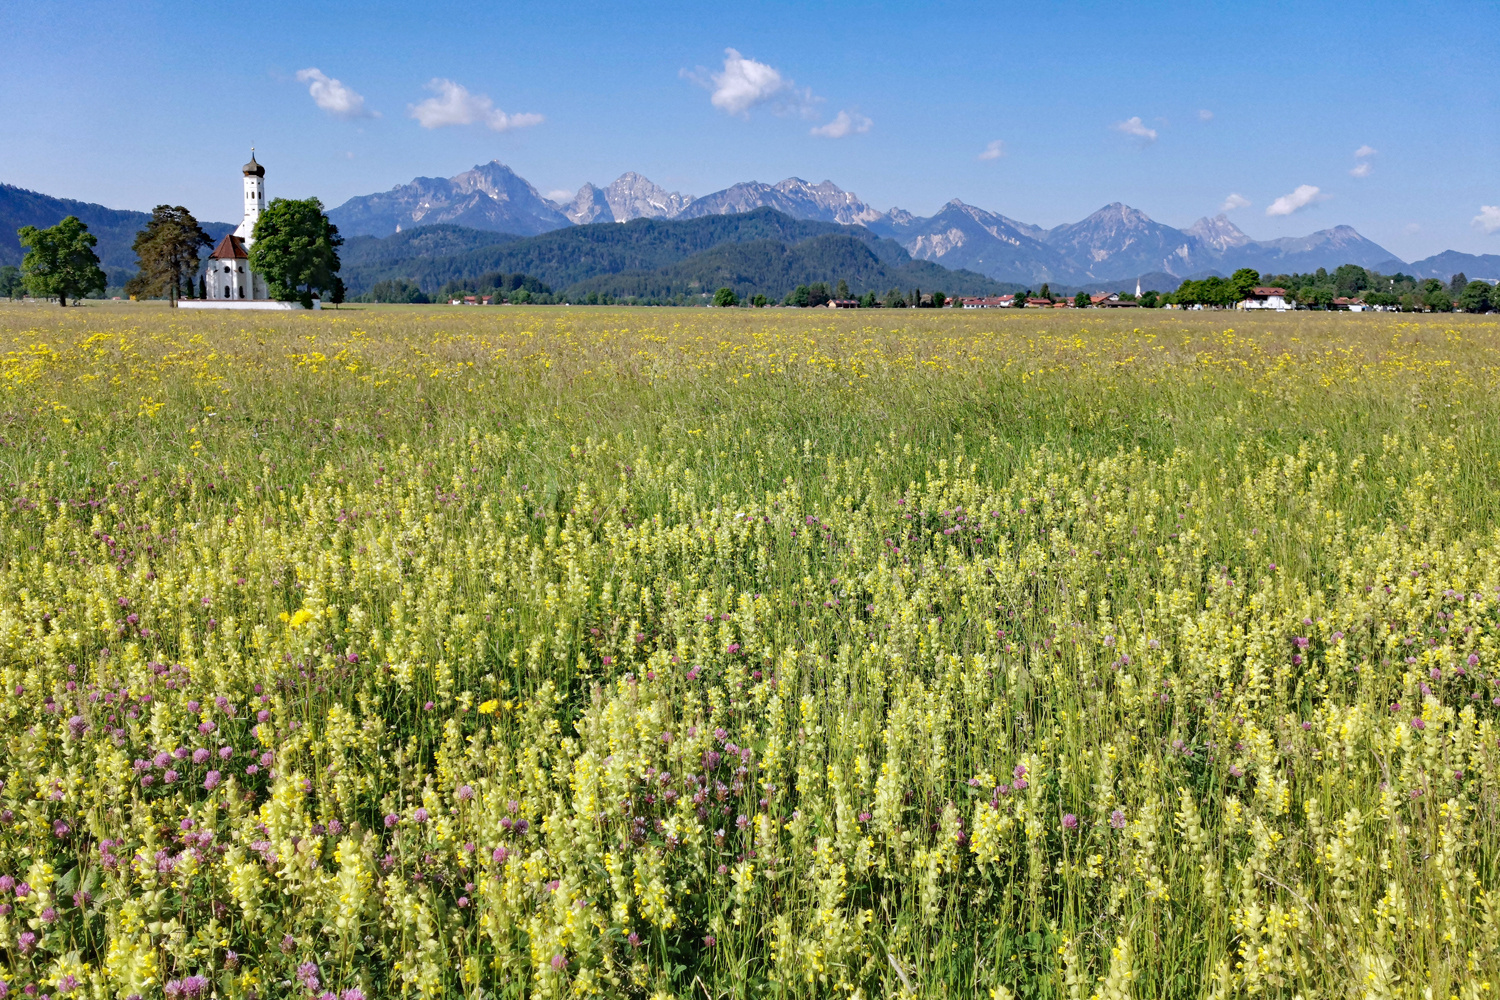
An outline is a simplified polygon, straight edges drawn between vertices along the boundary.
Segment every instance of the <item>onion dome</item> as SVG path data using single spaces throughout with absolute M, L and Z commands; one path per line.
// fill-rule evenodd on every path
M 242 171 L 245 176 L 252 176 L 263 177 L 265 173 L 264 167 L 257 162 L 252 148 L 252 155 L 250 161 L 242 167 Z

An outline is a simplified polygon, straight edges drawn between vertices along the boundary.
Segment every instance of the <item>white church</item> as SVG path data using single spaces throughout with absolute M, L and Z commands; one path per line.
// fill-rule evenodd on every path
M 178 301 L 179 308 L 238 309 L 301 309 L 300 303 L 271 300 L 266 279 L 250 270 L 248 250 L 253 243 L 254 227 L 266 205 L 264 178 L 266 169 L 256 161 L 253 148 L 251 160 L 243 166 L 244 217 L 238 227 L 220 241 L 208 258 L 203 276 L 204 299 Z M 313 299 L 313 308 L 321 309 L 321 301 Z

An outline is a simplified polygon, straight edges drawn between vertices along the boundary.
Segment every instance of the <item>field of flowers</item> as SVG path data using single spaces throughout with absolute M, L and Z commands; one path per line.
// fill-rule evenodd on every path
M 1229 998 L 1492 997 L 1500 984 L 1500 327 L 1482 317 L 878 313 L 569 309 L 365 309 L 268 318 L 101 305 L 73 310 L 0 308 L 0 998 L 763 997 Z

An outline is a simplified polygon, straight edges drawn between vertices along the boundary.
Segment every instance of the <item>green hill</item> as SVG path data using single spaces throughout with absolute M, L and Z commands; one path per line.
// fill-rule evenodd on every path
M 575 288 L 612 295 L 659 298 L 692 293 L 707 284 L 771 293 L 814 281 L 843 279 L 861 287 L 915 286 L 978 292 L 994 291 L 1002 286 L 979 275 L 951 272 L 938 265 L 914 261 L 898 244 L 859 227 L 794 219 L 770 208 L 687 220 L 638 219 L 627 223 L 591 223 L 523 239 L 454 226 L 421 227 L 386 238 L 356 237 L 344 247 L 342 275 L 352 295 L 361 294 L 379 280 L 408 279 L 430 294 L 450 282 L 469 282 L 495 272 L 527 274 L 570 296 Z M 668 291 L 627 291 L 623 289 L 672 289 Z
M 721 287 L 730 287 L 743 298 L 759 292 L 777 300 L 800 285 L 823 281 L 831 286 L 844 280 L 855 295 L 870 290 L 882 295 L 888 288 L 938 290 L 957 295 L 992 294 L 1009 287 L 970 271 L 952 271 L 930 262 L 912 260 L 903 252 L 899 258 L 880 259 L 867 239 L 844 232 L 823 234 L 790 244 L 770 239 L 720 245 L 661 269 L 630 271 L 588 279 L 565 289 L 570 299 L 593 293 L 614 298 L 664 299 L 712 292 Z

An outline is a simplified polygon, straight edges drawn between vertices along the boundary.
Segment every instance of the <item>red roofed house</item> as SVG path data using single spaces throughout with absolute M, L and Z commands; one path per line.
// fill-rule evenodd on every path
M 979 298 L 967 297 L 962 299 L 962 307 L 966 309 L 991 308 L 1008 308 L 1012 306 L 1014 301 L 1015 295 L 1004 295 Z
M 1257 286 L 1252 289 L 1247 297 L 1236 305 L 1240 310 L 1269 309 L 1279 311 L 1287 311 L 1294 308 L 1294 304 L 1288 301 L 1286 297 L 1286 289 L 1279 287 Z

